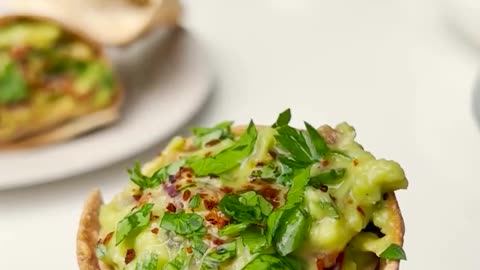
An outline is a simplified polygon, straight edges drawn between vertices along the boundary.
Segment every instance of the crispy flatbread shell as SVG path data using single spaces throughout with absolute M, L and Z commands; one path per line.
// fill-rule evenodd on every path
M 99 218 L 99 211 L 102 204 L 101 196 L 99 191 L 95 190 L 87 197 L 80 220 L 77 236 L 77 259 L 80 270 L 112 270 L 109 266 L 102 264 L 95 255 L 96 245 L 99 239 L 98 233 L 100 229 Z M 392 228 L 394 228 L 394 242 L 400 245 L 403 245 L 404 228 L 404 223 L 395 194 L 393 192 L 386 195 L 385 205 L 390 212 L 392 219 L 390 220 Z M 381 259 L 378 270 L 399 270 L 399 261 L 385 260 Z M 232 127 L 232 130 L 236 135 L 240 134 L 245 130 L 245 126 Z M 186 146 L 188 149 L 188 141 Z
M 41 125 L 33 125 L 23 128 L 22 132 L 19 132 L 12 137 L 0 141 L 0 151 L 5 150 L 13 150 L 43 145 L 53 143 L 70 139 L 79 135 L 107 125 L 112 123 L 119 118 L 120 110 L 124 100 L 124 91 L 116 77 L 115 79 L 117 87 L 114 91 L 116 94 L 112 102 L 109 106 L 97 111 L 95 111 L 78 116 L 65 115 L 61 116 L 57 116 L 52 120 Z M 101 45 L 83 33 L 67 28 L 61 23 L 48 18 L 26 15 L 13 15 L 0 18 L 0 26 L 22 19 L 27 19 L 43 21 L 50 21 L 63 27 L 63 30 L 81 40 L 93 48 L 98 57 L 111 66 L 110 62 L 103 51 Z
M 9 1 L 6 5 L 6 9 L 12 12 L 33 14 L 50 17 L 63 22 L 67 25 L 75 29 L 81 29 L 88 32 L 89 35 L 102 44 L 114 46 L 121 46 L 126 45 L 134 41 L 144 34 L 158 27 L 169 27 L 177 25 L 181 15 L 182 10 L 181 5 L 178 0 L 150 0 L 142 5 L 136 5 L 134 0 L 47 0 L 40 1 L 36 0 L 24 0 L 22 1 Z

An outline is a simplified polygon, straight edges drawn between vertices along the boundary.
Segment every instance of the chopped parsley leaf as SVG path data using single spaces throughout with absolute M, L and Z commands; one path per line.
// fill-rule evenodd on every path
M 204 227 L 203 223 L 203 219 L 200 215 L 193 213 L 165 213 L 161 220 L 160 227 L 174 232 L 181 235 L 186 235 L 194 233 Z
M 232 145 L 214 156 L 200 159 L 194 159 L 189 162 L 189 164 L 197 176 L 219 175 L 232 169 L 240 165 L 241 161 L 247 157 L 253 150 L 257 136 L 257 132 L 254 124 L 251 121 L 245 133 Z
M 150 212 L 154 205 L 155 204 L 145 204 L 138 210 L 130 214 L 118 222 L 116 229 L 116 245 L 120 244 L 126 237 L 130 235 L 133 231 L 137 231 L 142 228 L 149 224 L 150 220 Z
M 380 254 L 380 258 L 382 258 L 390 260 L 406 260 L 406 254 L 402 247 L 396 244 L 392 244 Z

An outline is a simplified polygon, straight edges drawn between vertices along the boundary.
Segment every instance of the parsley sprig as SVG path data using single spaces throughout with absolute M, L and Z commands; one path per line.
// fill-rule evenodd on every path
M 249 126 L 242 136 L 231 146 L 211 157 L 199 159 L 195 159 L 188 164 L 193 170 L 197 176 L 219 175 L 232 169 L 240 165 L 241 161 L 247 157 L 252 151 L 254 147 L 257 136 L 257 132 L 254 123 L 250 122 Z
M 138 210 L 130 214 L 118 222 L 116 229 L 116 245 L 118 245 L 128 236 L 133 232 L 141 229 L 148 225 L 150 221 L 150 212 L 154 205 L 155 204 L 145 204 Z

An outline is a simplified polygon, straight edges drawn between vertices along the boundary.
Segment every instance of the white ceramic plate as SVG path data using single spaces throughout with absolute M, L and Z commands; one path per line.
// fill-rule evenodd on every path
M 45 147 L 14 152 L 0 152 L 0 189 L 9 188 L 52 181 L 101 168 L 134 155 L 144 150 L 170 135 L 196 113 L 208 98 L 212 76 L 204 52 L 194 38 L 185 30 L 179 29 L 172 33 L 160 32 L 154 33 L 128 48 L 112 49 L 109 52 L 127 90 L 122 119 L 114 125 L 64 143 Z

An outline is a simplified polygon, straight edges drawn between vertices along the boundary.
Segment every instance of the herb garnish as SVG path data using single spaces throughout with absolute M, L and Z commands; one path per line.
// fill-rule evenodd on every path
M 279 115 L 276 121 L 272 126 L 274 128 L 288 125 L 291 119 L 291 113 L 290 109 L 286 109 L 286 110 L 279 114 Z
M 138 262 L 137 263 L 135 269 L 136 270 L 157 270 L 158 258 L 159 257 L 155 254 L 151 254 L 150 258 L 142 263 Z
M 193 209 L 198 207 L 200 204 L 201 199 L 199 194 L 198 193 L 194 195 L 191 199 L 189 203 L 189 207 Z
M 205 128 L 201 127 L 193 128 L 192 131 L 195 135 L 194 140 L 194 144 L 198 146 L 203 146 L 208 145 L 208 143 L 216 140 L 220 140 L 228 138 L 233 138 L 233 134 L 231 132 L 231 126 L 233 123 L 231 120 L 226 122 L 222 122 L 211 128 Z
M 153 188 L 163 183 L 167 180 L 169 175 L 174 175 L 180 168 L 185 162 L 184 160 L 180 160 L 169 165 L 163 167 L 158 170 L 150 177 L 146 176 L 142 174 L 141 169 L 139 162 L 136 162 L 133 169 L 128 169 L 127 172 L 129 173 L 131 181 L 138 185 L 142 189 Z
M 289 126 L 281 126 L 276 129 L 278 133 L 275 137 L 282 148 L 288 152 L 290 156 L 282 155 L 278 159 L 283 163 L 294 168 L 304 168 L 326 156 L 328 150 L 325 141 L 317 131 L 309 124 L 305 122 L 305 125 L 308 131 L 301 131 Z
M 260 222 L 266 218 L 273 211 L 273 206 L 262 196 L 258 194 L 254 191 L 249 191 L 239 194 L 228 194 L 223 197 L 218 206 L 221 211 L 228 216 L 239 222 L 249 222 L 256 223 Z
M 224 131 L 229 134 L 231 126 L 233 123 L 233 121 L 224 121 L 226 122 L 222 122 L 211 128 L 197 127 L 192 129 L 192 132 L 197 136 L 203 136 L 211 133 L 217 131 Z
M 0 104 L 9 104 L 21 101 L 27 98 L 28 94 L 27 82 L 22 75 L 20 69 L 16 66 L 14 62 L 10 60 L 5 56 L 0 56 Z
M 288 270 L 292 270 L 301 269 L 290 264 L 290 261 L 285 258 L 280 258 L 274 255 L 266 254 L 260 254 L 241 269 L 244 270 L 261 270 L 265 269 Z
M 240 162 L 248 156 L 252 151 L 254 147 L 257 136 L 255 125 L 251 122 L 243 135 L 232 145 L 214 156 L 200 159 L 195 159 L 189 162 L 189 164 L 197 176 L 219 175 L 240 165 Z
M 249 250 L 252 254 L 260 251 L 268 246 L 267 240 L 264 234 L 264 230 L 257 227 L 258 228 L 252 228 L 245 231 L 241 234 L 241 238 L 243 242 L 244 245 L 248 247 Z
M 186 235 L 191 234 L 197 231 L 203 227 L 203 219 L 200 215 L 193 213 L 170 213 L 166 212 L 161 220 L 160 227 L 168 230 L 173 231 L 178 234 L 182 235 Z
M 274 239 L 275 241 L 275 247 L 278 253 L 284 256 L 288 255 L 297 249 L 302 243 L 305 239 L 306 233 L 308 229 L 310 222 L 308 214 L 301 207 L 297 207 L 292 209 L 285 211 L 282 216 L 281 222 L 277 225 L 278 227 L 275 233 Z
M 230 224 L 222 228 L 219 232 L 219 236 L 236 236 L 242 232 L 243 231 L 247 229 L 250 224 L 251 223 L 244 222 L 246 223 Z
M 183 248 L 175 257 L 175 258 L 168 263 L 163 269 L 164 270 L 188 270 L 191 258 L 191 256 L 188 256 L 186 252 L 183 251 Z
M 220 263 L 224 262 L 236 256 L 237 246 L 235 241 L 233 242 L 227 243 L 216 247 L 216 250 L 210 253 L 206 256 L 200 269 L 205 270 L 218 269 Z
M 337 181 L 345 176 L 346 170 L 345 168 L 339 168 L 337 169 L 331 169 L 327 171 L 321 173 L 315 176 L 310 179 L 309 183 L 312 187 L 319 188 L 323 185 L 335 184 Z
M 144 205 L 138 210 L 130 214 L 118 222 L 115 235 L 116 235 L 116 245 L 120 244 L 128 235 L 134 231 L 137 231 L 146 226 L 150 221 L 150 212 L 154 205 L 150 203 Z
M 390 260 L 407 260 L 405 252 L 402 247 L 396 244 L 392 244 L 380 254 L 380 258 L 382 258 Z

